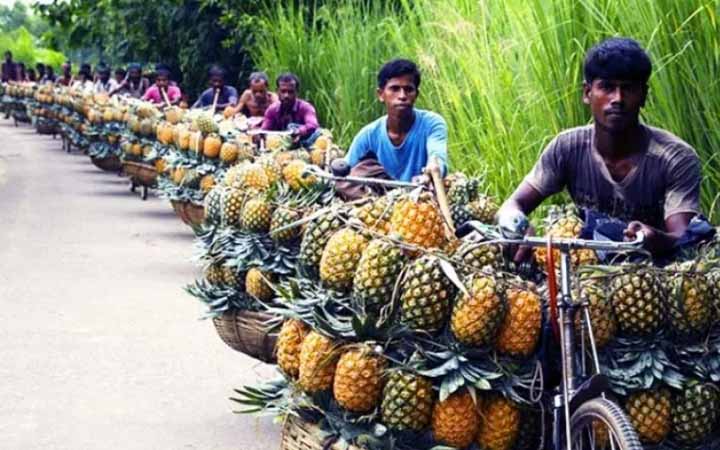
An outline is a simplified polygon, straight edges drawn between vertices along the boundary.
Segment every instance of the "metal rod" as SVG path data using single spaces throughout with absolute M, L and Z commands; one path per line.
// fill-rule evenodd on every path
M 571 435 L 570 408 L 570 399 L 574 390 L 574 379 L 573 340 L 572 317 L 571 319 L 572 306 L 569 302 L 570 296 L 569 280 L 570 260 L 569 250 L 562 248 L 561 255 L 561 301 L 559 307 L 559 322 L 561 346 L 562 351 L 563 383 L 564 414 L 566 445 L 567 450 L 572 450 Z

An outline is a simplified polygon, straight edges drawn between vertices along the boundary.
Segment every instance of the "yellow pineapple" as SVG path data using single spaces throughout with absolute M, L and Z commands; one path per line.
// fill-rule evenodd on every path
M 348 291 L 352 286 L 355 271 L 362 255 L 362 253 L 368 244 L 367 239 L 360 233 L 350 228 L 344 228 L 335 232 L 330 238 L 323 252 L 320 262 L 320 279 L 326 283 L 328 287 L 341 291 Z
M 658 444 L 663 441 L 669 435 L 672 425 L 672 418 L 671 414 L 672 410 L 672 396 L 670 391 L 666 388 L 658 388 L 660 389 L 638 391 L 630 395 L 627 399 L 625 406 L 629 418 L 641 441 L 650 444 Z
M 548 229 L 546 235 L 555 238 L 578 238 L 584 226 L 584 222 L 574 213 L 561 213 L 557 211 L 551 211 L 551 224 Z M 593 250 L 589 249 L 579 249 L 571 251 L 571 262 L 573 266 L 595 264 L 598 260 L 597 256 Z M 541 268 L 545 269 L 547 260 L 547 250 L 544 247 L 535 249 L 535 257 Z M 553 256 L 556 268 L 560 267 L 560 254 L 559 250 L 553 250 Z
M 248 200 L 243 207 L 241 215 L 241 227 L 246 231 L 258 233 L 269 231 L 272 215 L 272 205 L 262 197 L 256 197 Z
M 272 274 L 264 272 L 256 268 L 252 268 L 246 273 L 245 285 L 245 289 L 247 293 L 261 301 L 266 302 L 272 299 L 274 292 L 272 286 L 272 281 L 273 279 Z
M 313 393 L 328 390 L 332 388 L 336 365 L 339 355 L 336 347 L 333 341 L 329 338 L 322 335 L 316 331 L 311 331 L 305 338 L 302 343 L 300 353 L 299 376 L 298 382 L 301 389 L 308 393 Z
M 443 219 L 435 202 L 429 196 L 423 195 L 418 201 L 408 198 L 401 199 L 394 206 L 391 218 L 391 232 L 396 233 L 406 242 L 426 249 L 435 248 L 442 248 L 445 240 Z
M 451 316 L 451 331 L 458 341 L 466 345 L 478 347 L 492 344 L 500 326 L 505 319 L 507 308 L 506 300 L 500 294 L 501 290 L 496 281 L 492 277 L 478 273 L 466 278 L 465 284 L 469 294 L 459 292 Z
M 520 431 L 520 419 L 521 414 L 519 408 L 512 402 L 500 396 L 494 396 L 484 402 L 481 414 L 482 418 L 480 429 L 477 438 L 477 442 L 482 450 L 512 450 Z
M 464 448 L 470 445 L 476 437 L 480 427 L 480 418 L 477 407 L 470 393 L 466 392 L 457 392 L 449 396 L 446 400 L 436 403 L 433 409 L 432 418 L 432 430 L 435 440 L 446 445 L 458 448 Z
M 293 191 L 299 191 L 303 189 L 308 188 L 315 184 L 317 180 L 313 175 L 305 176 L 303 173 L 307 165 L 304 161 L 298 160 L 292 160 L 282 169 L 283 177 Z
M 205 193 L 208 193 L 215 185 L 215 180 L 213 175 L 212 174 L 208 174 L 208 175 L 203 176 L 200 181 L 200 186 L 201 190 Z
M 516 357 L 529 356 L 536 350 L 542 326 L 542 305 L 540 297 L 535 291 L 533 286 L 522 287 L 518 286 L 511 286 L 506 292 L 508 310 L 504 320 L 500 326 L 495 345 L 497 350 L 501 353 Z
M 336 368 L 333 387 L 333 394 L 339 405 L 349 411 L 359 413 L 369 412 L 378 406 L 382 387 L 382 372 L 385 366 L 385 359 L 367 346 L 362 345 L 346 351 L 340 356 Z
M 284 322 L 278 335 L 276 347 L 278 367 L 288 376 L 293 379 L 297 379 L 299 374 L 300 360 L 300 352 L 302 343 L 309 331 L 309 327 L 301 321 L 294 319 L 289 319 Z

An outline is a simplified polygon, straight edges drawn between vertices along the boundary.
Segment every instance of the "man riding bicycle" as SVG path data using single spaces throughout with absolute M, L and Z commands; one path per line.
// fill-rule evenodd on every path
M 686 232 L 693 218 L 699 215 L 700 163 L 695 150 L 688 144 L 669 132 L 643 124 L 639 119 L 640 110 L 645 104 L 652 67 L 649 57 L 636 41 L 625 38 L 611 38 L 595 46 L 587 53 L 584 64 L 583 102 L 589 106 L 593 116 L 592 124 L 564 131 L 550 142 L 531 171 L 508 200 L 503 205 L 498 216 L 500 221 L 519 214 L 528 215 L 548 197 L 566 188 L 578 208 L 594 214 L 623 221 L 624 237 L 632 240 L 640 230 L 645 234 L 645 248 L 656 256 L 668 255 Z M 528 249 L 520 249 L 514 258 L 519 261 L 529 256 Z

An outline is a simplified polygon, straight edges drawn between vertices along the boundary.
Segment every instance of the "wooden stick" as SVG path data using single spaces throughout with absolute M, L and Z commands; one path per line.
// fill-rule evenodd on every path
M 220 92 L 220 90 L 216 90 L 212 106 L 211 113 L 214 115 L 216 111 L 216 107 Z
M 164 89 L 160 89 L 160 91 L 167 105 L 167 107 L 171 107 L 172 106 L 170 101 L 166 92 Z
M 430 172 L 441 212 L 445 219 L 448 230 L 445 230 L 453 235 L 454 235 L 455 226 L 453 222 L 444 186 L 440 171 L 440 166 L 437 158 L 433 158 Z

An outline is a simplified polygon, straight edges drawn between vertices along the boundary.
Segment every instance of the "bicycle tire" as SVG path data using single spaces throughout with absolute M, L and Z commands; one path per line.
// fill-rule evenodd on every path
M 604 398 L 595 398 L 582 403 L 574 413 L 571 418 L 571 434 L 573 441 L 595 421 L 601 421 L 607 426 L 609 431 L 613 435 L 620 450 L 643 450 L 643 446 L 640 442 L 637 434 L 629 419 L 623 410 L 616 404 L 611 401 Z

